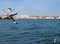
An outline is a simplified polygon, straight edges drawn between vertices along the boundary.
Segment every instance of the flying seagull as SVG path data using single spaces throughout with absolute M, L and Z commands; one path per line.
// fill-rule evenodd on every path
M 18 14 L 19 13 L 11 14 L 10 15 L 11 11 L 14 11 L 10 8 L 7 8 L 4 12 L 6 13 L 7 17 L 13 20 L 15 24 L 18 24 L 13 17 L 14 16 Z

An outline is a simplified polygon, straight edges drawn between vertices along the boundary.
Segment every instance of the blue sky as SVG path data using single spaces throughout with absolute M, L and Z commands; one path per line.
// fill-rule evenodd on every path
M 15 11 L 19 13 L 21 15 L 40 15 L 41 16 L 50 15 L 48 16 L 52 15 L 50 16 L 55 15 L 60 15 L 60 0 L 0 0 L 0 14 L 3 14 L 3 11 L 1 10 L 4 10 L 9 7 L 13 9 L 15 9 Z

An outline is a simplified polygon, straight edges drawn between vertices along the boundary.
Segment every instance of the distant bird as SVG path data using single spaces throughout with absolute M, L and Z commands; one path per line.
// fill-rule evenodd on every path
M 4 12 L 6 13 L 7 17 L 13 20 L 15 24 L 18 24 L 13 17 L 14 16 L 18 14 L 19 13 L 11 14 L 11 11 L 14 11 L 10 8 L 7 8 Z

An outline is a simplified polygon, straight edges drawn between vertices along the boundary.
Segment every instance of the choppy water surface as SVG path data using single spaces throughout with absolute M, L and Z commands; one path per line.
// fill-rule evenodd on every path
M 60 44 L 60 20 L 17 20 L 18 24 L 14 24 L 12 20 L 0 20 L 0 44 Z

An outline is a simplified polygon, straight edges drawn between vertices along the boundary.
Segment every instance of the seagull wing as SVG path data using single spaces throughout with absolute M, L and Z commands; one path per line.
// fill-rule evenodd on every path
M 11 15 L 10 17 L 14 22 L 15 20 Z

